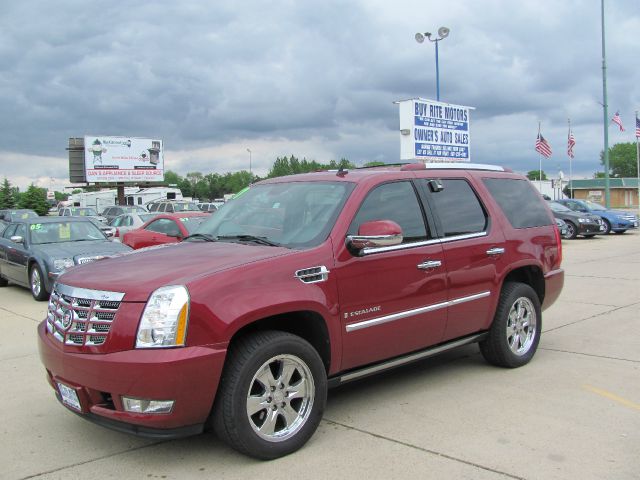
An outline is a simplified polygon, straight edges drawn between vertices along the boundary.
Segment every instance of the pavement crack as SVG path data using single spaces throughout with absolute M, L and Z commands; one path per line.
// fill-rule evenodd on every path
M 335 425 L 379 439 L 387 441 L 410 448 L 426 453 L 450 460 L 487 471 L 501 475 L 507 478 L 518 480 L 526 480 L 525 477 L 520 477 L 473 462 L 422 447 L 406 442 L 358 428 L 336 421 L 325 418 L 322 421 Z
M 544 347 L 539 347 L 540 350 L 552 351 L 561 353 L 565 353 L 569 354 L 578 355 L 595 358 L 612 360 L 628 362 L 636 364 L 640 362 L 640 360 L 636 360 L 625 358 L 615 357 L 604 355 L 588 354 L 588 353 L 559 349 Z
M 31 317 L 25 315 L 0 307 L 0 310 L 2 310 L 8 313 L 22 318 L 27 319 L 36 323 L 38 323 L 43 319 L 35 319 Z
M 93 462 L 102 460 L 110 458 L 126 453 L 137 451 L 146 448 L 164 443 L 166 443 L 166 440 L 151 443 L 137 447 L 127 449 L 119 452 L 115 452 L 110 454 L 84 461 L 79 462 L 61 467 L 38 473 L 23 477 L 18 480 L 27 480 L 62 471 L 79 466 L 89 464 Z
M 635 302 L 630 304 L 616 307 L 606 311 L 595 314 L 585 318 L 561 325 L 557 327 L 551 328 L 547 330 L 543 330 L 544 335 L 545 334 L 574 325 L 602 316 L 624 309 L 640 305 L 640 302 Z

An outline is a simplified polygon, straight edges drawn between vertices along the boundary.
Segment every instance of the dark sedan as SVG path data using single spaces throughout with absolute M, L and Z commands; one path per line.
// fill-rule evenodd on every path
M 606 234 L 613 232 L 619 234 L 623 234 L 628 230 L 638 228 L 639 224 L 639 219 L 633 212 L 627 211 L 621 211 L 608 209 L 597 203 L 588 200 L 562 199 L 557 201 L 577 213 L 589 213 L 601 217 L 604 225 Z
M 596 235 L 605 233 L 605 227 L 603 221 L 599 216 L 586 213 L 577 213 L 559 203 L 551 200 L 548 204 L 555 217 L 564 220 L 566 224 L 566 233 L 562 238 L 573 239 L 580 235 L 590 238 Z
M 35 300 L 46 300 L 57 277 L 68 268 L 132 250 L 128 247 L 116 242 L 112 242 L 87 218 L 38 217 L 9 223 L 0 237 L 0 286 L 5 286 L 10 282 L 29 288 Z

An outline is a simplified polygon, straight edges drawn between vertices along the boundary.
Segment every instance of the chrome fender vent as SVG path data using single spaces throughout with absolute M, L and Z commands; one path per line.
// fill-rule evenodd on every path
M 299 270 L 295 272 L 294 276 L 302 282 L 307 284 L 314 283 L 323 282 L 327 280 L 330 272 L 325 266 L 316 266 L 318 267 L 313 267 Z

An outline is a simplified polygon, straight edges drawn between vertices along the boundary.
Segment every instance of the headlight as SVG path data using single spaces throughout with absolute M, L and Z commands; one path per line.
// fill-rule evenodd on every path
M 166 286 L 158 289 L 153 292 L 144 309 L 138 329 L 136 343 L 136 348 L 159 348 L 181 346 L 185 344 L 190 302 L 187 289 L 183 286 Z
M 53 264 L 55 272 L 56 271 L 61 271 L 71 267 L 75 264 L 72 258 L 62 258 L 60 259 L 54 259 Z
M 581 223 L 587 223 L 591 222 L 591 220 L 586 218 L 578 218 L 578 222 Z

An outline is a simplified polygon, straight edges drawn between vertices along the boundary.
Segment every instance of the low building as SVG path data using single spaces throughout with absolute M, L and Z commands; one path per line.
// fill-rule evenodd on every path
M 626 177 L 624 178 L 610 178 L 610 206 L 614 208 L 638 208 L 638 179 Z M 565 188 L 565 192 L 576 199 L 586 200 L 590 200 L 601 204 L 605 203 L 605 178 L 598 178 L 596 179 L 583 179 L 571 180 Z

